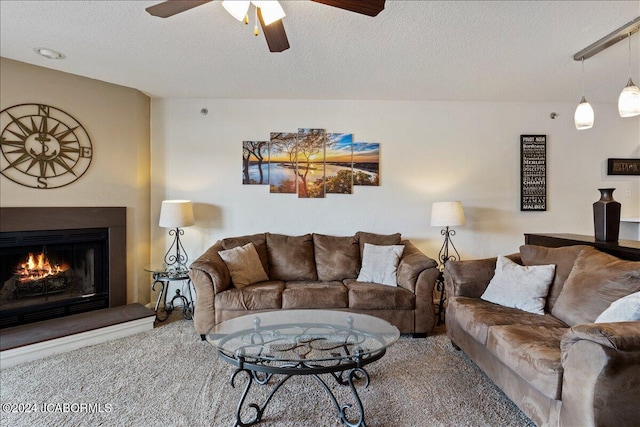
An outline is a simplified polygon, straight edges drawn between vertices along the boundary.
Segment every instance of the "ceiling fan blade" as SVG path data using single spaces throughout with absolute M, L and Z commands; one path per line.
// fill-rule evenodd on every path
M 145 9 L 151 15 L 164 18 L 170 17 L 177 14 L 212 1 L 213 0 L 168 0 Z
M 257 10 L 259 20 L 269 48 L 270 52 L 281 52 L 290 48 L 288 40 L 282 20 L 275 21 L 269 25 L 265 25 L 260 7 Z
M 312 0 L 312 1 L 323 4 L 339 8 L 358 13 L 370 16 L 377 16 L 384 8 L 385 4 L 385 0 Z

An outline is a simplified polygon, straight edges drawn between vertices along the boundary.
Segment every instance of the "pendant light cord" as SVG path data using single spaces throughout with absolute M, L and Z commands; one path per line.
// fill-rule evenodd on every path
M 631 33 L 628 33 L 628 34 L 627 38 L 629 39 L 628 46 L 629 55 L 628 56 L 629 75 L 629 78 L 633 77 L 632 76 L 631 56 Z
M 581 74 L 582 86 L 582 95 L 584 98 L 585 92 L 585 88 L 584 69 L 584 56 L 581 60 L 581 64 L 582 70 Z

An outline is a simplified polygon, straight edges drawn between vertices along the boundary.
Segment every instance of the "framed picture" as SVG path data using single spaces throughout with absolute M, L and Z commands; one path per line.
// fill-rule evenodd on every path
M 607 175 L 640 175 L 640 158 L 636 159 L 633 158 L 629 159 L 613 158 L 609 158 L 608 161 Z
M 546 135 L 520 135 L 521 153 L 521 211 L 546 211 L 547 206 L 546 183 Z

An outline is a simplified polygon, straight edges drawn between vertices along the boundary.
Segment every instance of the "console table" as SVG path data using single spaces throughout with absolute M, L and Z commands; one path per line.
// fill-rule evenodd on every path
M 574 245 L 587 245 L 592 246 L 603 252 L 610 254 L 623 259 L 635 261 L 640 261 L 640 241 L 630 240 L 620 240 L 616 242 L 607 242 L 595 240 L 594 236 L 571 234 L 525 234 L 525 243 L 530 244 L 549 247 L 558 247 Z

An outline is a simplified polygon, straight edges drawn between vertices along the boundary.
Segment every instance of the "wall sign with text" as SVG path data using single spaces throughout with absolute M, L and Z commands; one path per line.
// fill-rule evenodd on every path
M 626 159 L 622 158 L 609 158 L 608 161 L 607 175 L 640 175 L 640 158 L 630 158 Z
M 546 211 L 547 207 L 546 182 L 546 135 L 520 135 L 521 153 L 521 211 Z

